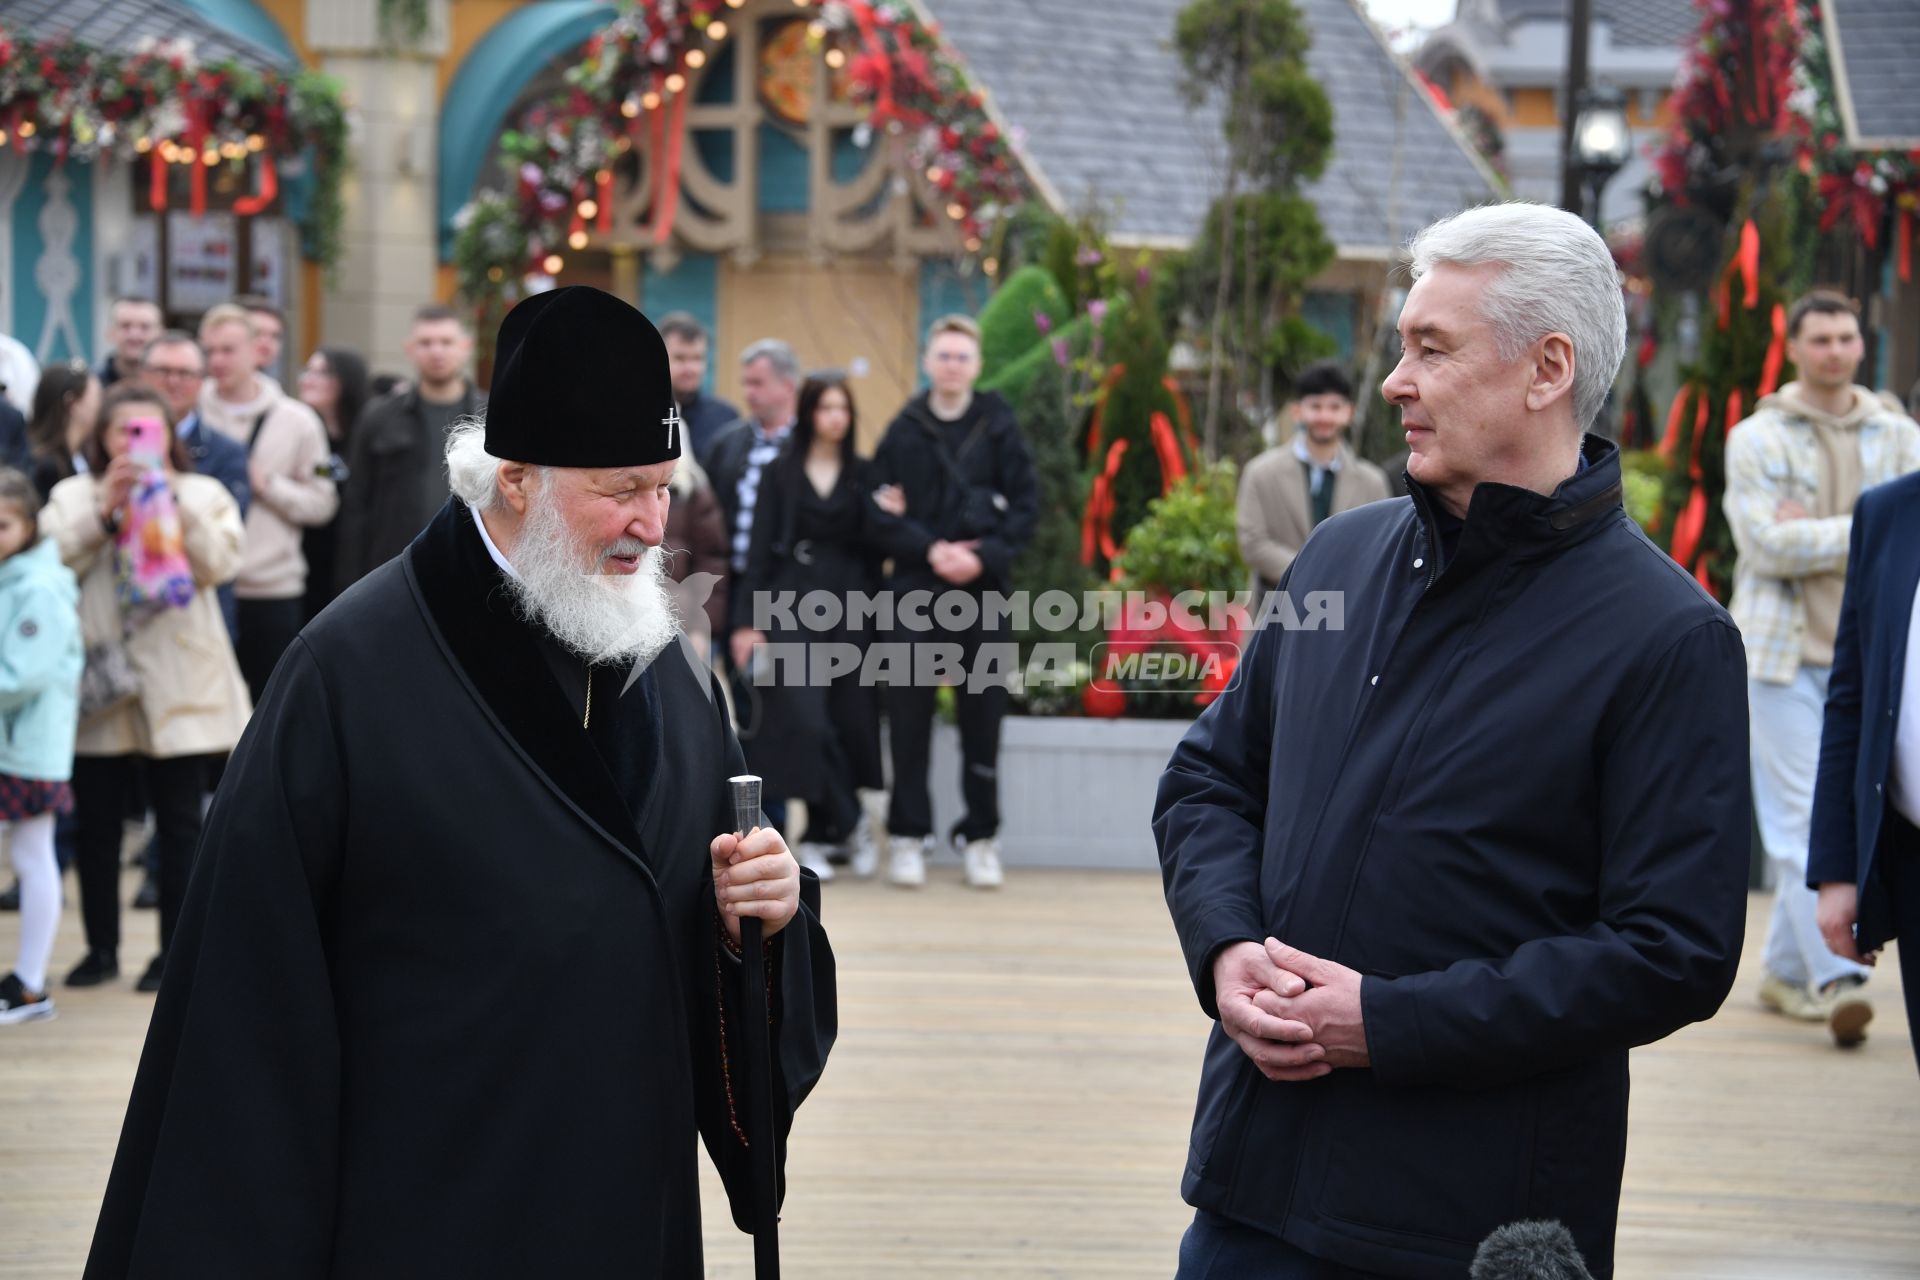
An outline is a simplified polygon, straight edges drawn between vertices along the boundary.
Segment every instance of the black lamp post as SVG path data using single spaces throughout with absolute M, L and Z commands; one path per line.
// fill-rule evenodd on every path
M 1631 156 L 1631 136 L 1623 96 L 1616 88 L 1599 86 L 1581 94 L 1574 129 L 1573 148 L 1577 166 L 1586 179 L 1588 220 L 1597 230 L 1601 224 L 1600 197 L 1606 185 Z

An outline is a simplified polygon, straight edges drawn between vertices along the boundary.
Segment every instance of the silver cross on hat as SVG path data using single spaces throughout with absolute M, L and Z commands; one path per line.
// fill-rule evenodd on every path
M 674 449 L 677 429 L 684 425 L 678 406 L 676 401 L 669 415 L 661 420 L 668 430 L 667 449 Z

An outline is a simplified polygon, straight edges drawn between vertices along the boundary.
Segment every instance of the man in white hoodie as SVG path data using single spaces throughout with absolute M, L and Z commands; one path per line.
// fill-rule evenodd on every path
M 1854 505 L 1862 490 L 1920 469 L 1920 426 L 1853 381 L 1865 352 L 1854 302 L 1837 292 L 1815 291 L 1793 303 L 1788 316 L 1788 353 L 1800 377 L 1759 402 L 1752 416 L 1735 425 L 1727 442 L 1725 510 L 1739 554 L 1730 609 L 1743 634 L 1748 660 L 1753 794 L 1762 840 L 1779 881 L 1765 949 L 1765 973 L 1759 993 L 1761 1004 L 1788 1017 L 1827 1023 L 1837 1045 L 1859 1044 L 1873 1010 L 1859 992 L 1868 970 L 1829 951 L 1816 924 L 1816 895 L 1806 885 L 1814 780 L 1844 583 Z
M 302 529 L 332 520 L 339 501 L 329 461 L 331 448 L 325 428 L 313 410 L 286 394 L 275 380 L 257 371 L 257 330 L 249 312 L 230 303 L 212 308 L 203 319 L 199 333 L 209 376 L 198 402 L 202 422 L 248 447 L 252 502 L 245 519 L 246 545 L 235 589 L 239 627 L 235 655 L 256 702 L 281 655 L 300 630 L 307 571 L 302 545 Z

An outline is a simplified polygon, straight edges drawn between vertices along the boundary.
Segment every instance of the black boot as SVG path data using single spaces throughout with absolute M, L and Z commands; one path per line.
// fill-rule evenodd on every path
M 91 987 L 120 977 L 116 952 L 90 951 L 67 975 L 66 985 L 70 987 Z

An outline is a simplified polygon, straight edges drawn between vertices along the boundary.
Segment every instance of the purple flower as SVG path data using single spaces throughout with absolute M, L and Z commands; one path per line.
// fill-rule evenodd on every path
M 1138 267 L 1136 276 L 1138 284 L 1145 286 L 1151 282 L 1151 269 L 1145 265 Z
M 1065 336 L 1059 336 L 1052 339 L 1051 348 L 1056 362 L 1061 368 L 1066 368 L 1070 362 L 1070 346 Z
M 1045 312 L 1037 310 L 1033 314 L 1033 321 L 1036 328 L 1043 335 L 1049 333 L 1052 328 L 1052 323 L 1050 318 Z
M 1108 310 L 1108 303 L 1103 299 L 1095 299 L 1088 303 L 1087 313 L 1094 326 L 1098 327 L 1104 324 Z
M 1076 263 L 1081 266 L 1096 266 L 1104 262 L 1104 257 L 1098 249 L 1089 246 L 1080 250 L 1076 257 Z

